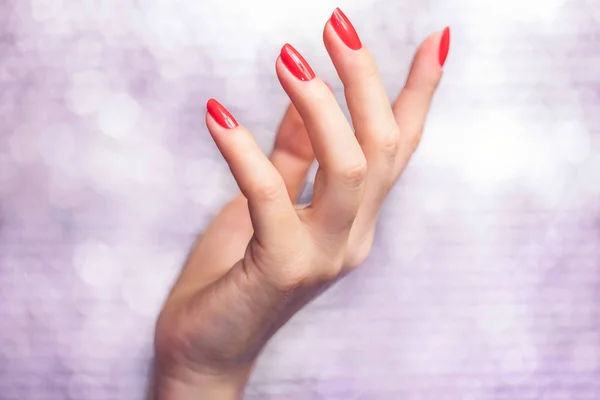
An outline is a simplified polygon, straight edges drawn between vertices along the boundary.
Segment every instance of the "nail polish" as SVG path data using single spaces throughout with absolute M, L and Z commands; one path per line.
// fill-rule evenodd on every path
M 281 59 L 284 64 L 291 73 L 297 78 L 302 81 L 309 81 L 315 78 L 315 73 L 305 59 L 290 44 L 285 44 L 282 48 L 280 54 Z
M 441 67 L 443 67 L 445 63 L 449 51 L 450 41 L 450 28 L 446 27 L 443 32 L 440 42 L 439 53 L 439 62 Z
M 218 124 L 224 128 L 228 129 L 232 129 L 238 126 L 239 124 L 227 109 L 216 100 L 211 98 L 207 103 L 207 109 L 209 113 L 215 120 Z
M 336 8 L 333 13 L 330 19 L 332 26 L 340 38 L 349 48 L 353 50 L 357 50 L 361 48 L 362 44 L 358 35 L 355 29 L 352 24 L 343 12 L 338 8 Z

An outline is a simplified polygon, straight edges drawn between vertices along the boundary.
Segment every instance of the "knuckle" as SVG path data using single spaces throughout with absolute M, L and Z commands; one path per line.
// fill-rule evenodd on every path
M 403 92 L 410 95 L 415 98 L 428 102 L 430 101 L 438 87 L 438 81 L 419 81 L 411 79 L 408 79 L 403 89 Z
M 372 82 L 375 80 L 379 80 L 379 72 L 374 62 L 369 62 L 357 67 L 358 73 L 355 75 L 349 76 L 345 82 L 346 90 L 351 90 L 356 87 L 362 86 L 366 83 Z
M 260 273 L 261 278 L 272 288 L 281 293 L 288 293 L 296 290 L 304 286 L 310 279 L 310 270 L 305 262 L 293 262 L 273 256 L 269 251 L 255 242 L 251 242 L 251 244 L 248 248 L 244 259 L 246 271 L 255 271 Z
M 363 156 L 363 159 L 353 165 L 350 166 L 343 169 L 339 172 L 339 180 L 346 186 L 351 188 L 355 188 L 361 186 L 365 179 L 367 174 L 367 163 Z
M 400 131 L 397 125 L 393 124 L 395 125 L 382 133 L 379 137 L 377 141 L 377 146 L 379 150 L 385 157 L 393 159 L 397 154 L 399 149 L 400 135 Z
M 319 107 L 322 107 L 331 102 L 332 94 L 328 87 L 324 83 L 320 85 L 315 85 L 311 91 L 311 99 L 310 99 L 313 103 Z
M 284 180 L 280 177 L 274 177 L 271 179 L 265 180 L 260 182 L 256 184 L 253 191 L 254 195 L 257 200 L 264 201 L 268 202 L 273 201 L 279 198 L 284 194 L 286 190 Z
M 370 80 L 379 77 L 379 72 L 375 63 L 373 60 L 371 60 L 363 66 L 362 71 L 362 79 Z

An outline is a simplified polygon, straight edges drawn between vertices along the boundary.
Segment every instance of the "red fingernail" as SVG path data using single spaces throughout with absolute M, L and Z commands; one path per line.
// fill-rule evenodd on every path
M 349 48 L 353 50 L 357 50 L 361 48 L 362 44 L 358 35 L 355 29 L 352 24 L 343 12 L 338 8 L 336 8 L 333 13 L 330 19 L 332 25 L 334 29 L 340 38 Z
M 291 73 L 297 78 L 302 81 L 308 81 L 312 80 L 316 76 L 314 72 L 310 66 L 304 58 L 289 44 L 285 44 L 282 48 L 280 53 L 281 59 L 284 64 Z
M 450 28 L 446 27 L 443 32 L 443 34 L 441 38 L 439 50 L 439 62 L 441 67 L 443 67 L 445 63 L 449 51 L 450 41 Z
M 238 123 L 228 110 L 216 100 L 211 98 L 207 103 L 207 109 L 209 113 L 217 122 L 221 126 L 228 129 L 232 129 L 238 126 Z

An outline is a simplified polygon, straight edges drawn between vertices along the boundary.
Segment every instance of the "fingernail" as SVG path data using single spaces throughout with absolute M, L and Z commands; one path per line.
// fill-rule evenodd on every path
M 232 129 L 238 126 L 239 124 L 227 109 L 216 100 L 211 98 L 207 103 L 207 109 L 209 113 L 215 120 L 218 124 L 224 128 L 228 129 Z
M 281 59 L 284 64 L 291 73 L 297 78 L 302 81 L 309 81 L 315 78 L 315 73 L 305 59 L 289 44 L 285 44 L 282 48 L 280 54 Z
M 333 13 L 330 19 L 332 25 L 334 29 L 340 38 L 349 48 L 353 50 L 357 50 L 361 48 L 362 44 L 358 35 L 355 29 L 352 24 L 343 12 L 338 8 L 336 8 Z
M 439 52 L 439 62 L 441 67 L 443 67 L 445 63 L 449 51 L 450 41 L 450 28 L 446 27 L 443 32 L 440 43 Z

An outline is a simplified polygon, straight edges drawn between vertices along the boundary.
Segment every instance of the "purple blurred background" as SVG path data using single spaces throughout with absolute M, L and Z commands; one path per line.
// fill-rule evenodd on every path
M 247 399 L 555 400 L 600 400 L 600 0 L 409 1 L 309 0 L 298 2 L 259 0 L 2 0 L 0 14 L 0 400 L 142 400 L 151 358 L 154 318 L 194 238 L 237 188 L 204 126 L 204 103 L 212 95 L 222 101 L 268 151 L 287 100 L 274 75 L 274 63 L 281 45 L 289 41 L 301 51 L 343 102 L 342 89 L 320 39 L 323 25 L 336 5 L 344 9 L 377 59 L 391 98 L 401 89 L 414 49 L 427 34 L 452 26 L 451 53 L 420 150 L 385 205 L 372 256 L 365 266 L 305 309 L 277 334 L 261 357 L 247 391 Z

